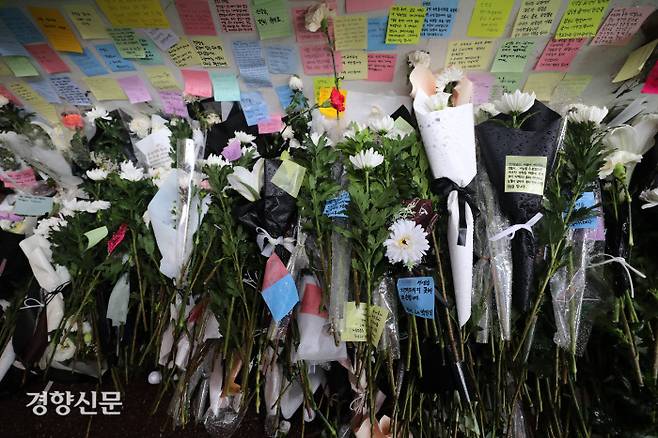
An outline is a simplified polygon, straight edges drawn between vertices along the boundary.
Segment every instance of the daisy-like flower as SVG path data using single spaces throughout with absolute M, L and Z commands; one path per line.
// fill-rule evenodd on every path
M 333 145 L 333 143 L 330 138 L 325 135 L 326 134 L 321 134 L 317 132 L 313 132 L 310 134 L 310 138 L 314 145 L 319 145 L 320 139 L 324 138 L 324 142 L 325 146 L 329 146 Z
M 607 156 L 603 165 L 599 170 L 599 178 L 603 179 L 614 173 L 617 166 L 626 166 L 630 164 L 636 164 L 640 162 L 642 158 L 641 155 L 622 150 L 617 150 Z
M 206 158 L 205 162 L 205 166 L 214 166 L 223 167 L 229 164 L 223 157 L 218 155 L 212 154 L 211 154 Z
M 0 108 L 3 107 L 9 103 L 9 101 L 4 95 L 0 95 Z
M 413 52 L 408 55 L 408 61 L 409 67 L 413 68 L 417 66 L 425 67 L 430 68 L 431 59 L 429 53 L 424 51 L 417 50 Z
M 646 209 L 651 208 L 658 206 L 658 187 L 650 190 L 646 190 L 641 193 L 639 197 L 642 200 L 647 203 L 641 206 L 642 209 Z
M 234 134 L 234 138 L 240 141 L 240 143 L 244 144 L 248 144 L 253 143 L 256 138 L 256 137 L 250 134 L 248 134 L 242 131 L 235 131 Z
M 56 216 L 52 216 L 39 221 L 38 225 L 34 228 L 33 232 L 35 235 L 39 235 L 48 238 L 51 231 L 59 231 L 61 227 L 65 226 L 68 222 L 64 219 L 60 217 Z
M 384 157 L 378 152 L 374 151 L 373 147 L 367 150 L 358 152 L 357 154 L 349 157 L 349 159 L 353 166 L 357 169 L 372 169 L 383 163 Z
M 131 161 L 125 161 L 120 164 L 120 175 L 119 173 L 120 178 L 125 180 L 137 182 L 143 179 L 144 175 L 143 169 L 135 167 Z
M 390 116 L 386 115 L 380 117 L 373 117 L 368 120 L 368 125 L 370 129 L 376 132 L 381 133 L 387 133 L 393 130 L 395 126 L 394 121 Z
M 326 26 L 326 20 L 330 17 L 331 13 L 326 3 L 322 2 L 314 5 L 308 8 L 305 15 L 305 29 L 311 32 L 316 32 L 323 27 L 323 22 Z
M 437 93 L 443 92 L 449 83 L 458 82 L 464 77 L 463 71 L 457 67 L 453 66 L 448 66 L 441 71 L 435 78 L 435 84 Z
M 588 106 L 583 104 L 577 103 L 569 106 L 566 113 L 568 121 L 574 123 L 593 123 L 597 125 L 600 124 L 607 114 L 609 110 L 605 107 Z
M 101 168 L 96 168 L 94 169 L 88 170 L 87 169 L 86 174 L 88 178 L 94 181 L 101 181 L 106 179 L 108 175 L 107 171 Z
M 476 108 L 475 114 L 475 118 L 477 123 L 481 123 L 499 114 L 499 111 L 497 111 L 494 104 L 489 102 L 487 102 L 480 105 Z
M 129 130 L 141 139 L 145 138 L 150 133 L 151 127 L 151 122 L 149 118 L 141 116 L 139 116 L 132 119 L 129 124 Z
M 85 114 L 85 118 L 90 125 L 92 125 L 95 123 L 96 119 L 111 120 L 111 117 L 106 109 L 102 107 L 98 106 L 93 108 Z
M 448 107 L 449 101 L 451 94 L 442 92 L 437 92 L 437 93 L 429 97 L 426 103 L 427 106 L 430 111 L 437 111 L 442 110 Z
M 529 93 L 531 94 L 521 92 L 517 89 L 514 93 L 504 93 L 500 99 L 494 102 L 495 109 L 502 113 L 510 115 L 519 115 L 529 110 L 534 105 L 536 98 L 535 92 Z
M 301 79 L 298 75 L 292 75 L 289 80 L 288 84 L 292 91 L 299 91 L 303 90 L 303 83 Z
M 386 256 L 391 263 L 395 263 L 402 262 L 406 267 L 410 268 L 418 264 L 429 249 L 429 243 L 427 239 L 427 234 L 423 227 L 408 219 L 400 219 L 393 223 L 389 229 L 390 231 L 389 237 L 384 243 L 386 250 Z

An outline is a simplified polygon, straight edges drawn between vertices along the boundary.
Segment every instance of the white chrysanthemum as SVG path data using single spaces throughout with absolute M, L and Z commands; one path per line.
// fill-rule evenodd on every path
M 206 114 L 205 119 L 207 125 L 210 126 L 221 123 L 222 121 L 221 117 L 216 113 L 215 112 L 211 112 Z
M 120 178 L 125 180 L 132 181 L 139 181 L 144 178 L 144 174 L 143 169 L 135 167 L 131 161 L 125 161 L 120 164 L 120 175 L 119 173 Z
M 514 114 L 518 115 L 527 111 L 534 105 L 536 97 L 535 93 L 533 92 L 529 94 L 521 92 L 517 89 L 512 93 L 504 93 L 500 99 L 494 102 L 495 108 L 500 112 L 506 114 Z
M 620 164 L 625 166 L 629 164 L 635 164 L 640 162 L 642 158 L 641 155 L 626 151 L 621 150 L 617 150 L 607 156 L 603 165 L 599 170 L 599 178 L 603 179 L 610 175 L 614 172 L 615 167 Z
M 51 129 L 47 132 L 50 137 L 53 144 L 57 150 L 62 152 L 66 152 L 70 149 L 71 145 L 71 140 L 74 134 L 74 131 L 65 128 L 61 125 L 56 125 Z
M 0 108 L 3 107 L 9 103 L 9 101 L 4 95 L 0 95 Z
M 205 165 L 210 166 L 216 166 L 221 167 L 231 164 L 227 161 L 221 156 L 213 154 L 210 154 L 205 160 Z
M 294 136 L 294 132 L 291 126 L 286 126 L 284 130 L 281 133 L 282 138 L 286 140 L 292 139 Z
M 106 109 L 102 107 L 98 106 L 89 111 L 85 114 L 85 118 L 89 124 L 95 124 L 96 119 L 111 120 L 111 117 Z
M 475 111 L 475 115 L 476 123 L 481 123 L 499 114 L 499 111 L 497 111 L 494 104 L 489 102 L 487 102 L 478 106 Z
M 51 231 L 59 231 L 61 227 L 65 226 L 68 222 L 66 220 L 60 217 L 56 216 L 52 216 L 39 221 L 38 225 L 34 228 L 33 232 L 35 235 L 39 235 L 48 238 Z
M 101 168 L 96 168 L 94 169 L 88 170 L 87 169 L 86 174 L 88 178 L 94 181 L 101 181 L 106 179 L 108 175 L 107 171 Z
M 374 151 L 373 147 L 367 150 L 358 152 L 357 154 L 349 157 L 350 161 L 356 169 L 371 169 L 376 167 L 382 163 L 384 159 L 382 155 L 378 152 Z
M 324 142 L 325 146 L 329 146 L 333 145 L 333 143 L 330 138 L 325 135 L 327 134 L 322 134 L 317 132 L 313 132 L 310 134 L 310 138 L 314 145 L 319 145 L 320 139 L 324 138 Z
M 110 208 L 111 204 L 109 201 L 99 200 L 95 200 L 97 201 L 92 201 L 87 207 L 86 211 L 90 213 L 95 213 L 99 211 L 100 210 L 105 210 L 109 208 Z
M 297 139 L 293 138 L 289 140 L 289 149 L 303 148 L 304 147 Z
M 68 337 L 64 337 L 56 347 L 54 353 L 53 360 L 59 362 L 63 362 L 70 359 L 74 357 L 76 350 L 76 346 L 74 342 Z
M 647 203 L 641 206 L 642 209 L 652 208 L 658 206 L 658 188 L 653 189 L 644 191 L 640 194 L 639 198 Z
M 445 109 L 448 105 L 451 94 L 449 93 L 439 92 L 429 97 L 426 103 L 427 106 L 430 111 L 437 111 Z
M 305 16 L 305 28 L 311 32 L 315 32 L 319 30 L 322 26 L 322 22 L 330 17 L 331 13 L 326 3 L 322 2 L 312 6 L 307 9 Z
M 299 91 L 303 90 L 303 82 L 300 77 L 296 75 L 292 75 L 289 80 L 288 84 L 292 91 Z
M 445 68 L 437 75 L 436 74 L 435 83 L 437 93 L 443 92 L 448 84 L 453 82 L 457 82 L 463 79 L 464 75 L 463 71 L 457 67 L 453 66 L 449 66 Z
M 413 52 L 408 55 L 408 61 L 409 67 L 413 68 L 417 66 L 425 67 L 430 69 L 431 58 L 428 52 L 418 50 Z
M 410 268 L 419 263 L 429 249 L 429 243 L 427 239 L 427 234 L 423 227 L 410 220 L 404 219 L 400 219 L 391 225 L 389 237 L 384 243 L 386 250 L 386 256 L 391 263 L 396 263 L 401 262 L 406 266 Z
M 176 171 L 170 166 L 161 166 L 163 167 L 151 168 L 148 169 L 148 175 L 150 179 L 151 177 L 152 182 L 155 186 L 160 187 L 165 180 L 172 171 Z
M 602 108 L 594 106 L 589 106 L 578 103 L 569 106 L 567 110 L 567 118 L 569 122 L 576 123 L 586 123 L 591 122 L 595 124 L 600 124 L 607 114 L 609 110 L 605 107 Z
M 367 128 L 366 127 L 366 126 L 356 121 L 351 121 L 348 125 L 347 129 L 344 131 L 343 136 L 345 138 L 351 139 L 355 139 L 357 133 Z
M 393 130 L 395 126 L 395 123 L 391 116 L 385 115 L 380 115 L 369 118 L 368 123 L 369 128 L 374 131 L 380 133 L 387 133 Z
M 141 116 L 139 116 L 132 119 L 129 124 L 129 130 L 141 139 L 149 135 L 151 128 L 151 122 L 149 118 Z
M 234 138 L 238 139 L 242 144 L 248 144 L 253 143 L 256 138 L 256 137 L 250 134 L 248 134 L 242 131 L 235 131 L 234 134 Z

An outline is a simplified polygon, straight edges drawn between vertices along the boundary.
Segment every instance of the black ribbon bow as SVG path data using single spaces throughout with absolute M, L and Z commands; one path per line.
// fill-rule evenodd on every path
M 477 209 L 473 191 L 467 187 L 461 187 L 449 178 L 443 177 L 434 179 L 430 185 L 430 189 L 434 194 L 445 197 L 447 202 L 447 198 L 451 191 L 458 191 L 459 222 L 459 229 L 457 243 L 460 247 L 466 245 L 467 226 L 465 214 L 465 205 L 467 202 L 471 209 L 474 217 L 478 214 L 479 210 Z

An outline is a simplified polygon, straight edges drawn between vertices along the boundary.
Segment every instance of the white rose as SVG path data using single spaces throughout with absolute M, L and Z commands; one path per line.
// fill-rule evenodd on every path
M 303 90 L 303 82 L 300 77 L 296 75 L 292 75 L 289 80 L 288 86 L 294 91 L 299 91 Z
M 315 32 L 319 30 L 322 26 L 323 21 L 329 18 L 330 14 L 330 11 L 326 3 L 322 2 L 324 3 L 319 3 L 308 8 L 305 17 L 305 28 L 311 32 Z

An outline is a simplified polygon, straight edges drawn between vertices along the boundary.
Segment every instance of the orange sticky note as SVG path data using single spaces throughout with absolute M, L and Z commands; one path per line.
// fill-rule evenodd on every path
M 28 9 L 42 31 L 46 36 L 54 48 L 59 51 L 82 53 L 82 48 L 64 17 L 57 9 L 40 7 L 28 7 Z

